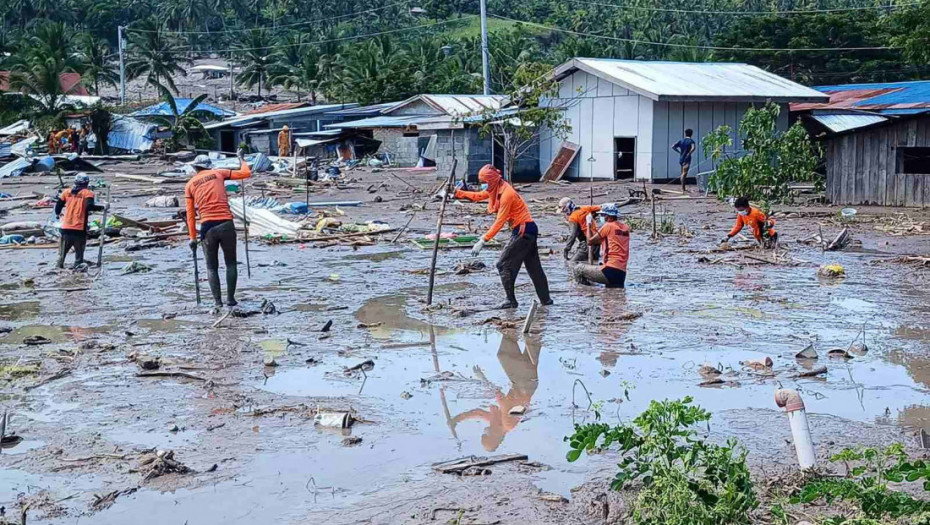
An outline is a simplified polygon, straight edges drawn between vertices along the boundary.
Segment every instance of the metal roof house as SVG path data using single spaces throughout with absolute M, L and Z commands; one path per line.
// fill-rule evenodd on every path
M 321 131 L 327 124 L 339 122 L 342 118 L 329 116 L 330 112 L 357 107 L 358 103 L 322 105 L 313 106 L 302 103 L 266 106 L 219 122 L 210 123 L 204 126 L 214 139 L 217 150 L 233 154 L 240 143 L 249 144 L 252 150 L 272 155 L 277 155 L 277 147 L 276 134 L 280 132 L 284 125 L 288 126 L 292 133 Z
M 170 118 L 174 116 L 168 102 L 163 101 L 136 111 L 130 114 L 130 116 L 143 119 L 157 116 Z M 235 116 L 234 112 L 220 108 L 204 102 L 200 102 L 194 111 L 194 115 L 199 118 L 210 119 L 220 119 Z M 194 99 L 190 98 L 175 98 L 174 101 L 179 113 L 183 113 L 190 105 Z
M 564 176 L 571 178 L 669 180 L 680 175 L 679 156 L 670 146 L 684 136 L 685 129 L 692 129 L 697 146 L 691 165 L 691 176 L 712 170 L 711 161 L 703 155 L 701 138 L 721 125 L 728 125 L 733 131 L 734 154 L 742 151 L 737 129 L 743 114 L 754 105 L 772 101 L 783 108 L 778 123 L 780 130 L 788 127 L 788 104 L 794 102 L 827 102 L 826 95 L 750 65 L 737 63 L 698 63 L 575 58 L 555 68 L 553 74 L 559 85 L 559 96 L 542 100 L 541 104 L 564 109 L 571 131 L 566 140 L 580 146 L 580 150 Z M 543 173 L 559 152 L 562 139 L 542 129 L 538 169 Z
M 823 147 L 826 170 L 826 196 L 832 203 L 845 205 L 930 206 L 930 81 L 822 86 L 814 88 L 830 97 L 828 102 L 791 104 L 792 115 L 802 120 L 815 137 L 819 138 Z
M 392 163 L 399 166 L 436 165 L 439 171 L 447 173 L 451 168 L 453 144 L 458 162 L 456 171 L 458 176 L 465 175 L 473 178 L 484 164 L 494 163 L 492 141 L 490 137 L 482 137 L 469 118 L 489 110 L 498 111 L 508 103 L 508 97 L 499 95 L 449 95 L 421 94 L 397 103 L 385 105 L 375 116 L 328 126 L 345 130 L 363 130 L 380 143 L 379 153 L 389 155 Z M 538 176 L 538 159 L 532 158 L 514 168 L 515 176 L 520 176 L 528 171 Z

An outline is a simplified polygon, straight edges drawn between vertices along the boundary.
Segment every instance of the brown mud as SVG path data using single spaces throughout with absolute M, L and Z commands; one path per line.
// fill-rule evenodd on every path
M 0 365 L 37 366 L 35 373 L 0 378 L 0 398 L 11 415 L 9 428 L 24 440 L 0 453 L 0 504 L 10 512 L 30 500 L 30 523 L 444 523 L 457 517 L 463 523 L 598 523 L 622 509 L 622 500 L 604 490 L 615 458 L 608 454 L 567 464 L 563 439 L 577 423 L 592 421 L 596 408 L 607 422 L 630 421 L 654 399 L 689 397 L 714 413 L 709 432 L 713 439 L 738 438 L 750 451 L 749 460 L 760 473 L 795 464 L 787 421 L 772 400 L 775 387 L 797 388 L 805 398 L 819 455 L 857 444 L 917 443 L 915 433 L 930 426 L 930 271 L 890 261 L 898 255 L 930 252 L 930 237 L 887 235 L 865 220 L 844 225 L 834 218 L 786 217 L 777 223 L 782 242 L 800 265 L 698 263 L 732 225 L 733 213 L 724 204 L 702 199 L 663 201 L 681 231 L 653 242 L 645 229 L 634 230 L 627 290 L 617 292 L 574 284 L 560 252 L 567 229 L 553 210 L 561 195 L 583 199 L 588 185 L 518 185 L 541 229 L 540 246 L 556 305 L 540 309 L 530 334 L 484 322 L 494 316 L 519 327 L 534 295 L 525 273 L 518 278 L 519 310 L 474 312 L 501 302 L 493 248 L 479 255 L 487 269 L 455 276 L 455 265 L 473 260 L 468 250 L 442 250 L 439 257 L 435 309 L 424 309 L 430 252 L 408 242 L 435 229 L 436 203 L 417 213 L 407 234 L 391 245 L 392 232 L 374 246 L 317 248 L 311 243 L 251 246 L 252 278 L 247 279 L 240 233 L 240 304 L 250 310 L 271 299 L 281 314 L 226 319 L 217 329 L 208 308 L 196 308 L 189 248 L 181 237 L 171 247 L 126 254 L 118 244 L 105 246 L 104 274 L 54 271 L 55 249 L 0 250 L 0 329 Z M 383 174 L 353 170 L 349 189 L 319 191 L 310 200 L 364 200 L 363 207 L 345 208 L 346 221 L 382 220 L 398 228 L 408 221 L 401 204 L 426 201 L 425 195 L 397 197 L 407 186 Z M 463 457 L 525 453 L 529 460 L 495 464 L 488 476 L 462 477 L 434 472 L 431 464 Z M 124 198 L 153 186 L 116 179 L 112 211 L 135 218 L 165 219 L 176 210 L 141 208 L 148 196 Z M 171 451 L 192 473 L 170 473 L 145 481 L 138 459 L 151 449 Z M 860 245 L 841 253 L 796 242 L 817 232 L 819 223 L 829 238 L 847 225 Z M 448 222 L 488 227 L 483 205 L 448 205 Z M 313 425 L 317 411 L 350 411 L 358 421 L 348 430 L 329 430 Z M 864 326 L 867 353 L 842 361 L 826 358 L 829 348 L 847 348 Z M 826 375 L 797 378 L 811 364 L 796 362 L 794 354 L 813 344 Z M 159 371 L 182 372 L 194 377 L 138 377 L 141 357 L 159 358 Z M 698 367 L 707 361 L 724 372 L 724 384 L 701 388 Z M 18 191 L 54 191 L 53 177 L 16 178 Z M 598 201 L 624 200 L 629 184 L 597 183 Z M 844 265 L 847 277 L 839 281 L 817 279 L 817 267 L 825 262 Z M 50 210 L 15 210 L 5 220 L 45 220 Z M 435 174 L 399 174 L 423 190 L 435 185 Z M 108 165 L 105 170 L 146 174 L 158 165 Z M 771 357 L 772 371 L 744 369 L 742 360 Z M 152 266 L 151 272 L 122 275 L 121 268 L 131 259 Z M 650 218 L 648 204 L 624 208 L 631 218 Z M 380 204 L 364 189 L 384 179 Z M 50 340 L 46 345 L 23 345 L 23 338 L 38 334 Z M 859 208 L 859 218 L 902 210 Z M 369 371 L 346 372 L 368 359 L 375 364 Z M 94 497 L 119 492 L 107 506 Z M 794 208 L 786 211 L 837 211 L 833 208 Z M 929 220 L 924 212 L 906 210 L 914 219 Z M 159 185 L 172 194 L 181 194 L 181 186 Z M 362 438 L 360 443 L 345 447 L 347 436 Z

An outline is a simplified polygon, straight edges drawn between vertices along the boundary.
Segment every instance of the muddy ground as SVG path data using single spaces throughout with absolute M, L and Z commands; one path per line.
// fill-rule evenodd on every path
M 560 250 L 567 228 L 553 208 L 563 194 L 586 203 L 589 185 L 518 185 L 540 226 L 542 257 L 556 304 L 541 310 L 529 336 L 506 326 L 520 323 L 534 295 L 527 275 L 518 278 L 518 312 L 476 311 L 498 304 L 503 296 L 493 267 L 498 251 L 489 247 L 479 257 L 488 269 L 457 276 L 455 265 L 473 260 L 467 250 L 440 250 L 434 310 L 424 309 L 430 253 L 409 241 L 435 229 L 437 203 L 414 215 L 409 231 L 392 244 L 395 233 L 384 234 L 375 245 L 361 247 L 250 243 L 251 279 L 246 274 L 240 234 L 240 303 L 253 311 L 267 298 L 279 313 L 227 319 L 216 328 L 209 308 L 195 306 L 191 256 L 183 236 L 167 247 L 127 253 L 119 242 L 105 245 L 103 274 L 54 271 L 55 249 L 0 249 L 0 327 L 13 330 L 0 336 L 0 398 L 11 415 L 8 429 L 24 440 L 0 454 L 0 503 L 7 519 L 16 520 L 25 502 L 30 523 L 446 523 L 599 523 L 617 518 L 623 499 L 604 492 L 616 459 L 610 453 L 567 464 L 564 439 L 575 423 L 593 420 L 585 388 L 608 422 L 629 421 L 655 399 L 689 397 L 715 414 L 709 428 L 712 439 L 738 438 L 750 451 L 749 459 L 760 478 L 796 464 L 788 423 L 771 396 L 777 385 L 802 391 L 819 453 L 822 457 L 847 445 L 904 443 L 916 448 L 918 430 L 930 427 L 930 270 L 893 261 L 898 255 L 930 252 L 930 236 L 890 234 L 879 229 L 896 210 L 859 207 L 856 221 L 840 224 L 834 207 L 783 208 L 777 227 L 793 265 L 761 263 L 764 252 L 712 252 L 733 221 L 732 209 L 711 199 L 668 199 L 658 206 L 673 216 L 677 232 L 650 240 L 648 203 L 624 208 L 634 226 L 627 290 L 609 292 L 572 283 Z M 310 201 L 363 200 L 364 206 L 343 208 L 346 222 L 380 219 L 399 229 L 410 216 L 400 208 L 428 200 L 422 191 L 436 184 L 436 173 L 373 173 L 362 169 L 347 172 L 348 187 L 315 186 Z M 115 173 L 147 175 L 165 168 L 162 162 L 109 163 L 95 177 L 113 182 L 113 211 L 132 218 L 168 219 L 178 210 L 141 207 L 157 191 L 184 197 L 182 184 L 153 184 L 114 178 Z M 464 457 L 524 453 L 529 459 L 493 465 L 489 476 L 463 477 L 433 472 L 432 463 Z M 446 218 L 455 230 L 484 229 L 491 223 L 481 204 L 450 204 Z M 821 229 L 830 238 L 847 225 L 857 243 L 846 251 L 823 253 L 819 247 L 798 242 Z M 150 477 L 139 458 L 166 449 L 189 470 Z M 0 182 L 2 191 L 55 193 L 55 177 L 24 177 Z M 323 430 L 313 423 L 316 412 L 348 409 L 358 420 L 350 430 Z M 813 343 L 827 374 L 803 379 L 794 354 Z M 868 352 L 847 361 L 826 359 L 827 349 L 848 346 L 864 325 Z M 21 201 L 0 203 L 9 213 L 1 220 L 45 220 L 51 212 L 22 207 Z M 624 200 L 632 184 L 598 183 L 594 190 L 598 202 Z M 701 388 L 697 367 L 707 361 L 725 371 L 726 384 Z M 140 377 L 139 360 L 160 358 L 160 371 L 183 372 L 191 377 Z M 845 280 L 818 279 L 818 265 L 835 262 L 846 267 Z M 775 362 L 772 373 L 751 372 L 739 362 L 768 356 Z M 265 189 L 282 202 L 304 200 L 303 193 Z M 121 274 L 130 260 L 152 266 L 149 273 Z M 362 375 L 343 371 L 370 358 L 375 366 Z M 22 344 L 32 334 L 52 340 L 37 347 Z M 922 210 L 905 210 L 914 221 L 930 221 Z M 262 173 L 253 182 L 273 183 L 275 176 Z M 509 415 L 517 404 L 526 408 L 525 415 Z

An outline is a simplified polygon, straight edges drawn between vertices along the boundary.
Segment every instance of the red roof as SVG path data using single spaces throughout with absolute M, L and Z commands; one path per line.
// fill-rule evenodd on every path
M 242 115 L 251 115 L 262 114 L 274 111 L 279 111 L 302 108 L 308 106 L 310 102 L 300 102 L 296 103 L 288 103 L 268 104 L 244 113 Z
M 81 74 L 75 73 L 61 73 L 59 77 L 59 81 L 62 92 L 69 95 L 87 96 L 90 94 L 82 84 Z M 9 91 L 9 71 L 0 71 L 0 91 Z

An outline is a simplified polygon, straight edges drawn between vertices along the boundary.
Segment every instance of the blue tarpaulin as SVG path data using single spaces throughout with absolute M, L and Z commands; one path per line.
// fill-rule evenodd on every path
M 132 113 L 131 116 L 136 117 L 159 116 L 170 117 L 174 116 L 168 103 L 163 101 Z M 205 112 L 219 118 L 225 118 L 235 116 L 236 113 L 202 102 L 196 108 L 195 112 Z M 174 98 L 179 113 L 183 113 L 194 99 L 188 98 Z
M 108 137 L 108 147 L 115 148 L 132 152 L 143 152 L 151 150 L 155 141 L 155 136 L 157 129 L 156 125 L 141 121 L 133 118 L 114 116 L 112 120 L 111 127 Z

